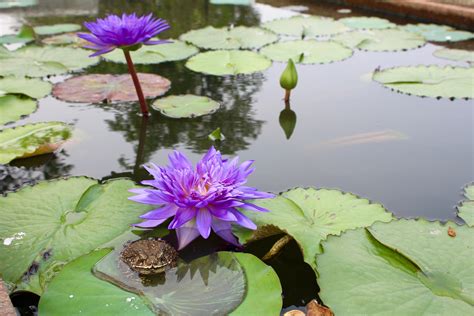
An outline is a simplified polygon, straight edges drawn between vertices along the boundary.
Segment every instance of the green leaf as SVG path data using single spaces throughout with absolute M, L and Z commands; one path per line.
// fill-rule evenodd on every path
M 19 7 L 25 7 L 37 5 L 37 0 L 16 0 L 14 1 L 6 1 L 0 2 L 0 9 L 10 8 Z
M 387 87 L 403 93 L 420 96 L 447 98 L 473 98 L 474 94 L 472 87 L 472 79 L 474 75 L 474 68 L 467 68 L 446 66 L 444 67 L 433 65 L 429 66 L 419 66 L 397 67 L 374 72 L 373 76 L 373 80 L 377 81 Z
M 208 135 L 208 138 L 212 141 L 220 141 L 225 140 L 225 136 L 222 134 L 221 129 L 222 128 L 218 127 L 212 132 Z
M 26 43 L 30 42 L 34 40 L 36 35 L 32 27 L 28 25 L 23 25 L 18 34 L 14 35 L 8 35 L 0 36 L 0 44 L 5 44 L 22 43 Z
M 392 215 L 385 210 L 382 205 L 373 203 L 350 193 L 344 193 L 337 190 L 307 188 L 309 189 L 298 188 L 285 192 L 273 199 L 255 200 L 255 204 L 271 211 L 269 212 L 244 212 L 259 228 L 255 231 L 246 230 L 236 228 L 236 234 L 242 242 L 248 242 L 271 235 L 284 232 L 292 236 L 299 244 L 302 250 L 305 262 L 315 267 L 315 256 L 320 250 L 320 242 L 329 235 L 333 234 L 337 235 L 346 230 L 355 228 L 368 226 L 377 221 L 388 221 L 392 220 Z
M 172 61 L 184 60 L 200 51 L 195 46 L 176 40 L 172 40 L 172 43 L 157 45 L 143 46 L 138 50 L 131 52 L 132 61 L 136 64 L 155 64 Z M 123 51 L 119 49 L 102 56 L 104 59 L 119 63 L 126 63 Z
M 359 31 L 353 31 L 338 35 L 332 38 L 333 41 L 339 42 L 349 47 L 369 51 L 398 51 L 418 48 L 424 45 L 425 41 L 423 37 L 417 34 L 397 29 L 385 29 L 381 30 Z
M 173 118 L 192 118 L 213 113 L 219 109 L 220 105 L 219 103 L 207 97 L 202 96 L 190 95 L 185 95 L 169 96 L 155 100 L 152 105 L 152 108 L 160 112 L 164 115 Z
M 396 27 L 396 24 L 390 22 L 389 20 L 376 17 L 348 17 L 339 19 L 339 22 L 341 22 L 348 27 L 352 29 L 383 29 Z
M 63 142 L 71 137 L 71 130 L 68 124 L 60 122 L 43 122 L 39 123 L 29 124 L 7 129 L 0 130 L 0 164 L 5 164 L 17 158 L 22 158 L 51 152 L 57 149 Z
M 6 77 L 4 78 L 0 78 L 0 90 L 8 94 L 22 94 L 30 97 L 35 99 L 39 99 L 44 97 L 50 93 L 52 88 L 51 83 L 38 79 L 33 79 L 17 77 Z
M 265 23 L 262 26 L 278 34 L 301 37 L 302 36 L 308 37 L 332 35 L 344 32 L 349 29 L 342 23 L 329 18 L 313 16 L 306 17 L 300 16 L 295 16 L 293 17 L 273 20 Z
M 226 75 L 248 74 L 264 70 L 271 66 L 271 61 L 264 56 L 254 52 L 249 51 L 227 50 L 220 50 L 216 51 L 204 52 L 190 58 L 186 63 L 186 67 L 194 71 L 217 76 Z
M 34 186 L 24 187 L 16 192 L 0 198 L 0 238 L 4 240 L 0 247 L 0 270 L 5 281 L 17 284 L 19 289 L 27 289 L 40 295 L 48 282 L 61 268 L 66 263 L 110 241 L 128 230 L 131 224 L 139 221 L 138 216 L 151 209 L 150 205 L 143 205 L 127 199 L 132 195 L 129 190 L 136 187 L 131 180 L 114 180 L 99 184 L 97 180 L 83 177 L 72 177 L 68 179 L 61 179 L 41 182 Z M 30 273 L 22 277 L 28 270 Z
M 430 41 L 441 42 L 452 42 L 468 40 L 474 38 L 474 33 L 463 31 L 456 30 L 450 27 L 445 25 L 429 24 L 423 24 L 408 24 L 400 27 L 403 29 L 410 32 L 416 33 L 423 36 L 426 40 Z
M 275 61 L 284 62 L 291 58 L 295 63 L 308 64 L 313 64 L 317 63 L 321 64 L 339 61 L 346 59 L 352 56 L 352 49 L 346 47 L 338 43 L 331 41 L 324 41 L 324 42 L 313 40 L 298 40 L 292 41 L 281 42 L 269 45 L 261 49 L 260 53 Z
M 80 30 L 81 26 L 77 24 L 72 24 L 68 23 L 66 24 L 62 24 L 46 25 L 38 26 L 34 27 L 34 31 L 39 35 L 51 35 L 70 32 L 75 32 Z
M 474 63 L 474 52 L 460 49 L 459 49 L 442 48 L 437 50 L 432 54 L 436 57 L 455 61 L 462 62 Z
M 214 50 L 225 49 L 257 49 L 263 46 L 274 42 L 278 40 L 278 36 L 272 32 L 256 27 L 250 27 L 240 26 L 233 28 L 216 28 L 209 26 L 204 28 L 196 30 L 192 30 L 180 36 L 181 40 L 191 43 L 203 49 L 210 49 Z
M 23 117 L 32 113 L 37 109 L 37 102 L 29 98 L 23 98 L 18 96 L 12 95 L 6 95 L 4 96 L 0 96 L 0 125 L 16 121 Z M 0 156 L 1 154 L 1 148 L 0 150 Z
M 100 103 L 127 102 L 138 101 L 136 90 L 131 77 L 129 74 L 118 75 L 102 74 L 92 74 L 73 77 L 55 85 L 53 91 L 53 95 L 58 99 L 70 102 L 95 103 Z M 138 73 L 138 77 L 140 81 L 143 93 L 146 98 L 151 98 L 162 95 L 169 90 L 171 83 L 168 79 L 154 74 L 144 73 Z
M 72 33 L 67 33 L 55 35 L 43 38 L 41 42 L 46 45 L 64 45 L 76 48 L 81 48 L 86 45 L 90 43 L 89 42 L 83 39 L 78 37 L 76 32 L 70 32 Z M 122 54 L 124 53 L 119 50 Z
M 331 236 L 323 245 L 324 253 L 317 256 L 318 283 L 321 289 L 320 296 L 323 301 L 337 315 L 367 315 L 382 314 L 405 315 L 469 315 L 474 313 L 474 266 L 472 262 L 472 246 L 474 242 L 474 232 L 472 228 L 449 223 L 443 225 L 438 222 L 428 222 L 424 220 L 399 220 L 389 223 L 376 223 L 371 228 L 348 231 L 339 237 Z M 448 235 L 449 227 L 456 232 L 455 238 Z
M 88 57 L 90 52 L 84 49 L 65 47 L 47 47 L 27 46 L 11 52 L 5 50 L 0 53 L 0 76 L 5 76 L 12 75 L 20 77 L 26 76 L 29 77 L 41 77 L 49 75 L 56 75 L 78 70 L 92 65 L 98 62 L 98 58 L 92 58 Z
M 457 206 L 458 211 L 457 215 L 465 221 L 470 227 L 474 227 L 474 184 L 471 184 L 465 187 L 464 195 L 466 198 L 465 202 L 464 200 L 461 205 Z

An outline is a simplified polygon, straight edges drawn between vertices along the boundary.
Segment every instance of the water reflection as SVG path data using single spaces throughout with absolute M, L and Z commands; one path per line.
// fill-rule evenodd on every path
M 285 133 L 286 139 L 290 139 L 291 135 L 292 135 L 296 125 L 297 118 L 296 114 L 290 107 L 290 103 L 289 101 L 285 101 L 285 107 L 280 113 L 279 117 L 279 121 L 280 125 L 284 132 Z

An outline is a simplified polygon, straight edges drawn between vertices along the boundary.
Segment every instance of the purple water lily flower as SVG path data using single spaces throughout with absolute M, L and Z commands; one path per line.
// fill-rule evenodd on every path
M 268 210 L 245 200 L 254 199 L 274 198 L 273 194 L 259 191 L 255 188 L 244 186 L 248 176 L 255 170 L 251 166 L 254 161 L 246 161 L 239 165 L 237 157 L 231 160 L 223 159 L 220 152 L 211 147 L 205 156 L 194 167 L 184 155 L 177 151 L 169 155 L 170 165 L 165 167 L 159 167 L 153 164 L 145 167 L 155 179 L 141 182 L 154 188 L 148 188 L 134 189 L 129 191 L 138 194 L 128 199 L 141 203 L 157 205 L 157 208 L 141 216 L 145 221 L 135 225 L 141 227 L 149 228 L 158 226 L 169 218 L 174 217 L 167 228 L 176 230 L 180 250 L 200 235 L 204 238 L 208 238 L 212 230 L 225 240 L 236 245 L 240 245 L 231 230 L 231 224 L 236 224 L 251 229 L 256 229 L 256 225 L 238 209 L 267 212 Z
M 167 43 L 170 41 L 164 40 L 150 40 L 160 33 L 170 28 L 169 24 L 164 19 L 155 19 L 151 14 L 142 16 L 138 16 L 134 13 L 129 15 L 123 14 L 121 17 L 116 15 L 110 15 L 102 19 L 97 19 L 96 22 L 85 22 L 84 25 L 91 33 L 78 33 L 79 37 L 91 43 L 92 44 L 84 47 L 97 51 L 90 56 L 96 56 L 107 53 L 117 48 L 130 47 L 138 44 L 153 45 Z

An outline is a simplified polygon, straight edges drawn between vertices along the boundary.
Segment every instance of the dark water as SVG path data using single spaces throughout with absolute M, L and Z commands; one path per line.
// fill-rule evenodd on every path
M 173 85 L 167 95 L 189 93 L 208 96 L 223 103 L 223 108 L 213 115 L 187 120 L 168 119 L 155 112 L 146 126 L 137 114 L 138 104 L 91 105 L 66 103 L 50 97 L 40 100 L 38 112 L 10 126 L 33 122 L 58 120 L 75 124 L 75 137 L 60 154 L 16 161 L 11 165 L 27 167 L 19 173 L 35 172 L 36 178 L 52 178 L 74 175 L 85 175 L 103 179 L 126 176 L 138 181 L 148 177 L 140 165 L 149 161 L 166 165 L 168 154 L 174 149 L 182 150 L 195 162 L 213 144 L 206 136 L 219 126 L 227 139 L 218 146 L 223 153 L 256 160 L 256 170 L 248 183 L 262 190 L 278 192 L 297 186 L 329 187 L 352 192 L 385 205 L 388 210 L 401 217 L 423 216 L 432 219 L 455 219 L 455 206 L 461 198 L 462 187 L 474 179 L 473 150 L 474 105 L 472 101 L 422 98 L 395 93 L 370 80 L 369 73 L 378 67 L 384 68 L 403 65 L 438 64 L 467 65 L 435 58 L 431 53 L 440 46 L 428 44 L 422 48 L 405 52 L 389 53 L 355 52 L 353 57 L 345 61 L 324 65 L 298 65 L 299 83 L 292 95 L 291 106 L 297 117 L 296 128 L 288 140 L 279 123 L 280 111 L 284 110 L 283 93 L 279 85 L 279 77 L 285 65 L 278 62 L 262 73 L 230 77 L 215 77 L 192 72 L 184 67 L 185 61 L 137 67 L 139 71 L 159 74 L 171 80 Z M 157 1 L 88 1 L 40 1 L 37 8 L 0 11 L 0 19 L 11 22 L 10 16 L 20 15 L 35 24 L 49 24 L 61 22 L 80 22 L 110 13 L 133 12 L 154 14 L 168 20 L 173 26 L 167 35 L 175 38 L 188 30 L 205 26 L 258 25 L 260 21 L 278 17 L 272 7 L 259 5 L 253 7 L 215 6 L 203 0 Z M 307 265 L 283 265 L 285 258 L 298 258 L 295 245 L 272 264 L 280 273 L 283 284 L 300 291 L 286 291 L 285 306 L 302 304 L 311 298 L 307 293 L 317 293 L 315 280 L 308 279 Z M 85 71 L 89 73 L 127 73 L 126 65 L 103 62 Z M 324 6 L 320 14 L 336 16 L 338 7 Z M 266 245 L 253 249 L 256 254 L 270 246 Z M 6 179 L 0 190 L 9 187 Z

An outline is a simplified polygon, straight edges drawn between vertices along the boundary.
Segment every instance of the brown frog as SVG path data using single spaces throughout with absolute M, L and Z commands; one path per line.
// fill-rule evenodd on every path
M 169 269 L 177 266 L 178 253 L 173 247 L 166 242 L 156 238 L 149 239 L 133 241 L 124 248 L 120 254 L 120 259 L 128 265 L 132 270 L 137 272 L 142 275 L 148 275 L 159 274 Z

